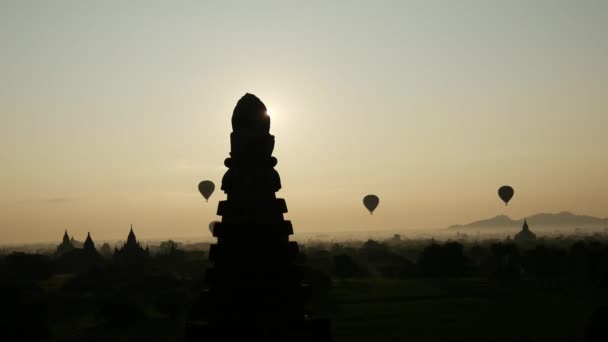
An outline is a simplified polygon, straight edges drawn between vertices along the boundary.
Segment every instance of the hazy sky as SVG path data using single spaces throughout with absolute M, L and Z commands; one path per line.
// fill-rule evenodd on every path
M 237 100 L 246 92 L 255 93 L 269 108 L 283 188 L 277 195 L 286 199 L 296 232 L 438 228 L 501 214 L 517 218 L 538 212 L 568 211 L 608 217 L 608 1 L 271 1 L 0 1 L 0 243 L 60 240 L 65 227 L 81 241 L 89 230 L 95 240 L 126 238 L 131 222 L 140 238 L 209 237 L 207 223 L 216 219 L 217 202 L 226 196 L 218 190 L 206 204 L 195 188 L 200 180 L 211 179 L 219 185 L 229 150 L 230 117 Z M 367 193 L 376 193 L 382 201 L 374 216 L 367 214 L 360 200 Z M 517 193 L 507 208 L 499 201 L 495 191 L 502 184 L 511 184 Z

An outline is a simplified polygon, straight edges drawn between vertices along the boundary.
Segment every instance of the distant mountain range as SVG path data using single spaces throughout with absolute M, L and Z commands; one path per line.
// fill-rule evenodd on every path
M 599 229 L 608 227 L 608 218 L 601 218 L 584 215 L 578 215 L 565 211 L 558 213 L 541 213 L 529 216 L 525 218 L 533 231 L 535 228 L 548 229 L 574 229 L 579 228 L 583 229 L 590 228 Z M 507 229 L 520 229 L 523 224 L 524 218 L 516 220 L 504 215 L 500 215 L 495 217 L 470 223 L 463 225 L 453 225 L 447 228 L 450 230 L 489 230 L 494 229 L 498 230 Z

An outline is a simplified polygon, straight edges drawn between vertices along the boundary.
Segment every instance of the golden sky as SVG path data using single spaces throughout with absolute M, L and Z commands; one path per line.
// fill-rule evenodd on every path
M 131 222 L 140 238 L 209 237 L 207 223 L 216 219 L 217 202 L 226 196 L 218 190 L 229 148 L 230 117 L 237 100 L 248 91 L 259 96 L 269 109 L 283 189 L 277 195 L 286 199 L 295 232 L 325 231 L 434 229 L 502 214 L 518 218 L 538 212 L 571 212 L 608 217 L 608 2 L 602 1 L 442 1 L 273 1 L 0 1 L 0 208 L 0 244 L 59 240 L 65 228 L 82 240 L 89 230 L 96 240 L 125 238 Z M 207 204 L 197 192 L 197 183 L 207 178 L 219 186 Z M 367 214 L 360 200 L 367 192 L 379 195 L 381 204 L 373 216 Z M 514 186 L 516 194 L 507 208 L 500 202 L 495 191 L 503 183 Z

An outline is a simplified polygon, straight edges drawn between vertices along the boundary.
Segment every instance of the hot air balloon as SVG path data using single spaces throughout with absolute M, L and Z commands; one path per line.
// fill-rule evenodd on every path
M 214 183 L 208 180 L 206 180 L 199 183 L 198 188 L 203 197 L 208 201 L 209 198 L 213 192 L 215 188 L 215 187 Z
M 505 205 L 508 205 L 509 200 L 510 201 L 514 194 L 514 190 L 511 186 L 505 185 L 498 189 L 498 194 L 501 199 L 505 202 Z
M 221 222 L 217 221 L 211 221 L 209 225 L 209 229 L 212 235 L 213 235 L 214 229 L 216 224 Z
M 363 203 L 366 208 L 370 211 L 370 215 L 374 213 L 373 212 L 377 207 L 379 203 L 379 198 L 375 195 L 370 194 L 370 195 L 365 196 L 363 199 Z

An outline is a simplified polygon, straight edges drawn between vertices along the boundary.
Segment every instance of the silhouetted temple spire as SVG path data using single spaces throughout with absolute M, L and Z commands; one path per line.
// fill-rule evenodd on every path
M 62 255 L 72 250 L 74 247 L 73 243 L 68 234 L 67 229 L 66 229 L 63 236 L 62 241 L 57 247 L 55 254 L 58 255 Z
M 249 134 L 261 134 L 268 133 L 270 128 L 270 118 L 267 114 L 267 109 L 260 99 L 253 94 L 247 93 L 238 101 L 236 106 L 233 111 L 232 122 L 232 126 L 234 133 L 239 133 L 246 132 Z
M 90 235 L 90 232 L 88 232 L 83 247 L 86 250 L 95 250 L 95 246 L 93 241 Z
M 128 235 L 127 241 L 127 245 L 135 245 L 137 244 L 137 240 L 133 230 L 133 226 L 131 223 L 130 231 Z
M 214 226 L 213 235 L 219 240 L 210 248 L 209 257 L 214 266 L 208 270 L 207 279 L 210 285 L 208 311 L 205 316 L 204 330 L 189 334 L 189 340 L 325 341 L 329 340 L 329 326 L 327 320 L 314 320 L 305 315 L 304 302 L 309 293 L 308 288 L 301 285 L 301 272 L 295 261 L 298 254 L 298 244 L 288 240 L 293 231 L 291 222 L 284 219 L 283 214 L 287 212 L 286 201 L 275 197 L 281 186 L 279 174 L 274 168 L 278 161 L 272 154 L 275 142 L 274 136 L 269 134 L 270 120 L 264 104 L 254 95 L 247 93 L 238 101 L 232 116 L 233 131 L 230 135 L 231 151 L 224 163 L 228 169 L 222 179 L 221 189 L 226 193 L 228 199 L 218 204 L 217 214 L 222 216 L 222 221 Z
M 522 230 L 514 236 L 514 241 L 522 243 L 534 241 L 536 239 L 536 235 L 531 231 L 530 230 L 526 219 L 525 218 L 522 226 Z
M 148 249 L 144 249 L 139 242 L 138 242 L 133 229 L 133 225 L 131 224 L 130 230 L 128 234 L 127 240 L 121 249 L 115 249 L 114 256 L 119 257 L 133 258 L 146 257 L 150 255 Z

